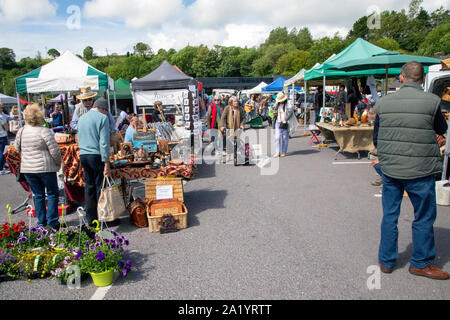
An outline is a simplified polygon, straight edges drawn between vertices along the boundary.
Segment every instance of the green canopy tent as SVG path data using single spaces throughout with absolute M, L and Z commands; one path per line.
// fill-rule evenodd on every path
M 335 70 L 336 67 L 348 62 L 356 59 L 367 58 L 380 54 L 393 54 L 396 52 L 389 51 L 372 44 L 360 38 L 359 38 L 338 54 L 332 56 L 327 60 L 321 64 L 305 72 L 304 74 L 305 88 L 308 81 L 316 83 L 321 80 L 325 89 L 326 80 L 340 80 L 348 78 L 373 75 L 377 78 L 384 78 L 386 74 L 386 69 L 381 67 L 374 69 L 364 69 L 353 71 Z M 400 74 L 401 70 L 400 68 L 388 68 L 388 75 L 396 75 Z M 325 107 L 325 90 L 323 91 L 324 97 L 323 101 Z
M 351 73 L 358 72 L 369 72 L 373 70 L 384 70 L 386 79 L 389 74 L 389 70 L 393 68 L 399 69 L 401 73 L 401 67 L 406 63 L 414 61 L 419 62 L 425 67 L 441 63 L 439 59 L 421 56 L 407 55 L 395 52 L 388 52 L 386 53 L 378 54 L 365 58 L 354 59 L 349 61 L 347 61 L 333 67 L 338 72 L 347 72 Z M 388 85 L 386 80 L 386 91 L 387 93 Z M 425 68 L 425 72 L 428 73 L 428 68 Z
M 133 99 L 131 91 L 131 86 L 129 82 L 121 78 L 120 78 L 113 83 L 115 83 L 115 87 L 116 99 L 119 100 L 131 100 Z M 114 97 L 112 93 L 110 93 L 110 99 L 113 99 Z

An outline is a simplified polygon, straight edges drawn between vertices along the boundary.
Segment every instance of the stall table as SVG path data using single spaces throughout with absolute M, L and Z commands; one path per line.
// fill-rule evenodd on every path
M 335 154 L 335 161 L 339 153 L 349 152 L 349 153 L 358 153 L 358 159 L 360 159 L 360 151 L 371 151 L 374 149 L 373 138 L 374 127 L 369 125 L 364 124 L 355 126 L 345 127 L 335 126 L 329 123 L 319 122 L 315 124 L 320 130 L 326 141 L 327 140 L 335 140 L 339 147 L 339 151 Z
M 84 175 L 79 155 L 79 149 L 77 144 L 58 144 L 60 149 L 63 162 L 64 184 L 68 200 L 72 202 L 84 203 Z M 128 179 L 149 178 L 163 177 L 169 175 L 191 179 L 195 173 L 193 165 L 162 166 L 158 169 L 154 169 L 143 167 L 135 167 L 131 164 L 130 166 L 115 168 L 111 167 L 111 177 L 114 179 L 119 179 L 123 182 Z M 20 164 L 20 153 L 14 149 L 9 149 L 6 154 L 6 158 L 9 166 L 12 173 L 16 175 Z M 22 182 L 21 185 L 27 192 L 31 192 L 27 182 Z

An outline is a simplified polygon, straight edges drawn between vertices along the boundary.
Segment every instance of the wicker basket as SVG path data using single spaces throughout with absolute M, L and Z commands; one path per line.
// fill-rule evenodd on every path
M 187 228 L 187 217 L 188 211 L 184 203 L 183 187 L 181 178 L 155 178 L 151 179 L 147 179 L 146 184 L 145 192 L 147 201 L 157 200 L 156 197 L 156 187 L 163 185 L 173 185 L 173 198 L 177 199 L 183 203 L 183 212 L 178 214 L 172 214 L 176 223 L 177 229 L 183 229 Z M 147 216 L 149 224 L 149 232 L 159 232 L 161 228 L 163 221 L 163 216 L 151 216 L 151 212 L 150 207 L 147 211 Z

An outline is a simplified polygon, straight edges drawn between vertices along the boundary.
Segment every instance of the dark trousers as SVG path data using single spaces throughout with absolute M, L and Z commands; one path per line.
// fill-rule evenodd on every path
M 33 194 L 35 209 L 35 213 L 38 220 L 38 224 L 44 226 L 48 225 L 54 228 L 58 227 L 58 221 L 59 219 L 58 210 L 59 192 L 57 180 L 57 176 L 55 172 L 50 173 L 24 174 Z M 47 196 L 47 205 L 46 202 L 46 194 Z
M 0 171 L 4 169 L 5 161 L 6 161 L 5 157 L 3 153 L 5 148 L 8 144 L 8 138 L 6 137 L 1 137 L 0 140 Z
M 98 220 L 97 207 L 103 181 L 104 164 L 101 160 L 101 155 L 80 155 L 81 164 L 83 168 L 84 173 L 85 187 L 85 205 L 86 217 L 90 225 L 93 220 Z

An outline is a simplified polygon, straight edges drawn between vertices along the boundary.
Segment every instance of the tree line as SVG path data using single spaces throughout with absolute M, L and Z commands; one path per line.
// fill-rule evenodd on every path
M 79 56 L 91 65 L 115 79 L 121 78 L 129 80 L 135 77 L 140 78 L 153 71 L 165 60 L 181 69 L 185 73 L 193 77 L 263 77 L 276 75 L 293 75 L 303 68 L 308 70 L 317 63 L 322 63 L 334 53 L 338 53 L 359 37 L 385 49 L 404 53 L 428 56 L 450 55 L 450 10 L 442 7 L 432 12 L 426 11 L 421 5 L 423 0 L 412 0 L 408 8 L 400 11 L 383 11 L 380 16 L 381 26 L 377 29 L 369 29 L 368 24 L 369 16 L 360 17 L 353 25 L 349 33 L 345 37 L 337 33 L 331 37 L 324 37 L 314 40 L 307 26 L 301 29 L 281 27 L 273 29 L 264 43 L 256 47 L 248 48 L 213 45 L 187 46 L 179 51 L 160 49 L 155 53 L 147 43 L 139 42 L 133 48 L 133 52 L 129 52 L 125 55 L 112 54 L 105 56 L 97 56 L 92 46 L 87 46 Z M 15 95 L 14 79 L 47 63 L 61 54 L 54 47 L 46 53 L 52 59 L 43 59 L 39 51 L 34 58 L 27 57 L 17 61 L 11 48 L 0 48 L 0 91 L 8 95 Z

